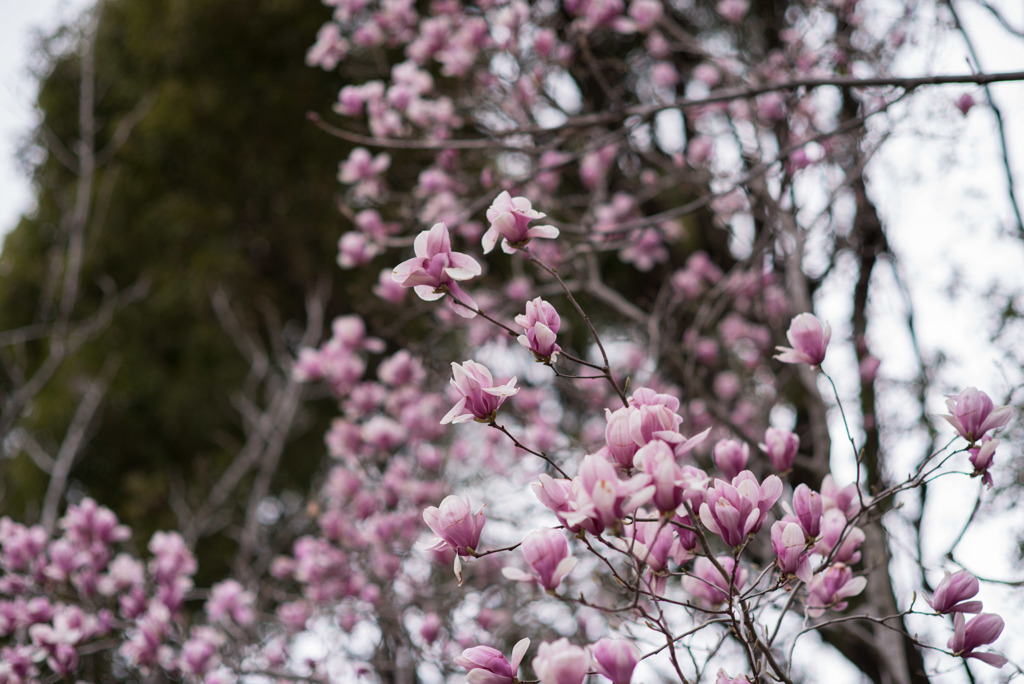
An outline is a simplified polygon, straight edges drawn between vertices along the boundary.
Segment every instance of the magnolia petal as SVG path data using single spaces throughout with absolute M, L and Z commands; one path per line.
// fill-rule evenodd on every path
M 513 649 L 510 664 L 513 675 L 517 673 L 521 662 L 530 644 L 530 638 L 525 638 L 516 643 Z

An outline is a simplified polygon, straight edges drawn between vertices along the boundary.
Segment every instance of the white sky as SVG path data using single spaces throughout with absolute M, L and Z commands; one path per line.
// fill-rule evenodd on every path
M 30 186 L 15 158 L 19 140 L 29 132 L 35 123 L 33 104 L 36 88 L 29 74 L 30 56 L 38 30 L 50 31 L 60 25 L 62 20 L 75 16 L 76 11 L 92 4 L 86 0 L 0 0 L 0 236 L 13 228 L 19 216 L 33 206 L 33 198 Z

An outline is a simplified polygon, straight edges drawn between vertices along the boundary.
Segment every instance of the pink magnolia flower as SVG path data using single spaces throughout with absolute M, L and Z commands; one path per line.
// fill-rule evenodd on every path
M 537 655 L 532 662 L 533 668 L 537 675 L 541 684 L 582 684 L 590 668 L 590 656 L 584 648 L 571 644 L 567 639 L 563 638 L 551 643 L 545 642 L 540 645 Z
M 823 510 L 823 501 L 821 495 L 814 491 L 804 484 L 800 484 L 795 488 L 793 496 L 793 510 L 795 518 L 808 538 L 815 539 L 820 533 L 820 527 Z
M 241 626 L 249 626 L 255 619 L 255 598 L 251 592 L 247 591 L 238 581 L 228 579 L 213 586 L 210 597 L 205 604 L 205 610 L 211 622 L 228 623 L 233 620 L 237 624 Z
M 787 472 L 791 469 L 799 447 L 799 437 L 788 430 L 777 428 L 767 428 L 765 435 L 765 442 L 758 446 L 766 452 L 774 469 L 781 473 Z
M 528 199 L 521 197 L 512 198 L 507 191 L 503 191 L 494 201 L 487 211 L 486 216 L 491 225 L 482 238 L 482 246 L 485 254 L 490 253 L 496 245 L 500 235 L 502 239 L 502 250 L 510 255 L 534 238 L 558 238 L 559 230 L 552 225 L 530 226 L 531 221 L 544 218 L 545 214 L 532 209 L 532 204 Z
M 820 366 L 825 356 L 831 335 L 830 326 L 823 323 L 810 313 L 802 313 L 793 318 L 787 333 L 787 337 L 792 347 L 777 347 L 777 351 L 782 352 L 774 357 L 783 363 L 805 363 L 813 367 Z
M 631 466 L 633 458 L 639 447 L 633 439 L 630 430 L 629 423 L 630 411 L 626 406 L 613 412 L 605 408 L 606 420 L 605 437 L 607 447 L 611 456 L 616 463 L 625 468 Z
M 506 578 L 516 581 L 537 581 L 546 591 L 552 591 L 557 588 L 561 581 L 576 565 L 577 559 L 570 555 L 567 541 L 563 533 L 553 529 L 534 530 L 527 534 L 522 543 L 521 552 L 530 569 L 528 573 L 513 567 L 506 567 L 501 571 Z
M 636 645 L 624 639 L 603 638 L 588 647 L 596 670 L 610 680 L 614 684 L 630 684 L 633 672 L 641 655 Z
M 525 314 L 516 315 L 515 323 L 525 328 L 525 333 L 517 338 L 521 345 L 532 352 L 537 360 L 544 363 L 554 363 L 561 348 L 556 342 L 556 334 L 560 327 L 560 318 L 552 305 L 539 297 L 527 302 Z
M 580 528 L 569 525 L 564 516 L 573 510 L 570 500 L 571 488 L 571 480 L 565 479 L 555 479 L 546 474 L 541 473 L 538 477 L 539 482 L 533 483 L 531 487 L 540 502 L 555 513 L 561 523 L 574 532 Z
M 711 607 L 719 605 L 743 590 L 748 578 L 748 571 L 741 566 L 737 568 L 735 560 L 729 556 L 721 556 L 715 557 L 719 564 L 725 571 L 725 577 L 709 558 L 702 556 L 695 561 L 692 575 L 684 576 L 682 580 L 683 589 L 695 598 L 698 603 L 707 607 Z
M 988 487 L 992 487 L 994 483 L 989 469 L 992 463 L 999 440 L 987 436 L 981 440 L 980 445 L 968 448 L 969 460 L 975 468 L 972 477 L 982 476 L 982 483 Z
M 782 482 L 777 476 L 771 475 L 760 485 L 751 471 L 743 471 L 733 479 L 731 484 L 717 478 L 706 494 L 705 502 L 701 504 L 699 512 L 702 523 L 712 532 L 721 536 L 728 545 L 735 547 L 742 543 L 748 534 L 756 533 L 763 523 L 768 511 L 782 494 Z
M 507 660 L 501 652 L 489 646 L 477 646 L 464 650 L 461 656 L 456 656 L 452 661 L 457 665 L 464 668 L 468 671 L 467 681 L 477 684 L 513 684 L 521 662 L 530 644 L 530 639 L 522 639 L 514 646 L 511 661 Z
M 987 432 L 1004 426 L 1010 422 L 1013 409 L 1009 406 L 995 407 L 991 399 L 984 393 L 970 386 L 957 395 L 949 395 L 946 402 L 951 415 L 942 415 L 957 431 L 960 435 L 969 441 L 972 445 L 981 439 Z
M 469 318 L 475 316 L 476 304 L 458 283 L 481 274 L 481 267 L 472 257 L 452 250 L 448 230 L 444 223 L 436 223 L 430 229 L 417 235 L 414 242 L 415 257 L 396 266 L 392 273 L 392 279 L 404 287 L 412 287 L 418 296 L 426 301 L 435 301 L 447 293 L 457 298 L 467 306 L 462 306 L 449 299 L 449 305 L 459 315 Z
M 824 512 L 821 521 L 821 536 L 816 547 L 817 552 L 827 556 L 831 554 L 833 559 L 845 563 L 857 563 L 861 557 L 859 550 L 860 546 L 865 540 L 865 533 L 858 527 L 849 525 L 848 519 L 837 509 L 833 508 Z
M 998 668 L 1003 667 L 1007 661 L 1005 657 L 992 653 L 979 653 L 975 650 L 981 646 L 993 643 L 1000 635 L 1004 627 L 1004 620 L 996 614 L 981 614 L 967 621 L 963 613 L 957 612 L 954 616 L 954 633 L 947 643 L 947 647 L 951 649 L 955 655 L 965 658 L 975 658 Z
M 647 502 L 654 493 L 654 486 L 648 486 L 648 478 L 642 475 L 626 480 L 620 478 L 616 468 L 600 453 L 585 455 L 577 475 L 572 481 L 568 500 L 570 510 L 562 515 L 571 528 L 582 528 L 593 534 L 600 534 L 604 529 L 617 527 L 624 516 Z
M 429 548 L 438 549 L 448 546 L 461 556 L 470 556 L 479 544 L 480 535 L 486 519 L 481 508 L 476 514 L 471 514 L 471 507 L 468 497 L 464 498 L 449 494 L 441 503 L 440 507 L 429 507 L 423 511 L 423 519 L 439 539 Z
M 826 609 L 843 610 L 848 606 L 846 599 L 860 594 L 867 585 L 867 579 L 863 577 L 854 578 L 851 569 L 843 563 L 837 562 L 821 573 L 814 575 L 808 586 L 808 594 L 806 604 L 808 616 L 815 617 L 822 615 Z
M 751 680 L 745 676 L 738 676 L 734 678 L 730 677 L 723 669 L 719 669 L 715 683 L 716 684 L 749 684 Z
M 653 440 L 638 450 L 634 457 L 634 467 L 649 477 L 650 484 L 655 488 L 651 502 L 661 512 L 675 511 L 683 502 L 682 471 L 676 460 L 674 452 L 669 444 L 661 440 Z
M 749 446 L 736 440 L 720 440 L 713 449 L 713 459 L 715 463 L 722 472 L 726 479 L 730 481 L 746 468 L 749 457 Z
M 515 376 L 504 385 L 495 385 L 490 371 L 481 364 L 468 360 L 462 364 L 452 363 L 453 378 L 450 382 L 462 397 L 441 420 L 441 424 L 458 423 L 474 419 L 484 423 L 493 421 L 498 409 L 507 397 L 515 395 L 519 390 L 516 386 L 517 379 Z
M 776 565 L 784 575 L 795 575 L 804 582 L 811 582 L 811 568 L 809 559 L 807 539 L 799 523 L 779 521 L 773 524 L 771 530 L 771 539 L 773 550 L 776 556 Z
M 941 614 L 958 613 L 979 613 L 982 608 L 982 601 L 965 601 L 977 594 L 979 590 L 979 580 L 964 569 L 956 573 L 951 574 L 947 572 L 944 578 L 936 588 L 932 598 L 925 598 L 929 605 L 937 612 Z
M 856 483 L 851 483 L 841 488 L 836 485 L 833 476 L 829 474 L 824 477 L 821 487 L 822 509 L 826 511 L 834 508 L 842 512 L 847 519 L 853 518 L 860 510 L 860 499 Z

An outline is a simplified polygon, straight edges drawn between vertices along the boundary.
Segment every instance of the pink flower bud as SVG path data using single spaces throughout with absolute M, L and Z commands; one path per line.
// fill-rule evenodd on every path
M 810 313 L 802 313 L 793 318 L 787 333 L 787 337 L 792 347 L 777 347 L 777 351 L 782 352 L 774 357 L 783 363 L 805 363 L 813 367 L 820 366 L 825 356 L 831 335 L 829 324 L 822 324 L 820 320 Z
M 597 672 L 605 676 L 614 684 L 630 684 L 633 672 L 641 655 L 639 649 L 631 642 L 624 639 L 603 638 L 592 644 L 589 648 Z
M 823 506 L 822 497 L 804 484 L 800 484 L 795 488 L 793 496 L 793 508 L 797 521 L 808 538 L 813 539 L 819 535 Z
M 976 102 L 972 95 L 968 93 L 963 93 L 957 101 L 955 106 L 960 110 L 963 115 L 966 116 L 970 110 L 976 103 Z
M 749 446 L 736 440 L 720 440 L 713 449 L 713 460 L 722 472 L 726 479 L 730 481 L 746 468 L 749 457 Z
M 560 318 L 551 304 L 538 297 L 528 302 L 526 306 L 526 313 L 516 316 L 515 323 L 525 328 L 525 334 L 519 336 L 518 341 L 522 346 L 530 350 L 538 361 L 545 363 L 553 363 L 561 348 L 556 342 L 556 334 L 560 327 Z
M 969 459 L 975 469 L 972 477 L 982 476 L 982 483 L 989 487 L 993 487 L 993 480 L 989 469 L 992 463 L 999 440 L 987 436 L 981 440 L 981 446 L 972 447 L 968 449 Z
M 625 468 L 632 465 L 633 458 L 639 447 L 633 439 L 630 430 L 629 423 L 630 410 L 626 406 L 613 412 L 605 408 L 607 425 L 605 431 L 606 444 L 611 456 L 617 464 Z
M 791 469 L 799 447 L 799 437 L 790 431 L 778 428 L 767 428 L 765 435 L 765 442 L 759 445 L 767 454 L 775 470 L 781 473 L 787 472 Z
M 771 539 L 773 550 L 776 555 L 776 565 L 784 575 L 795 575 L 805 582 L 811 581 L 811 569 L 808 557 L 807 541 L 801 526 L 797 523 L 780 521 L 773 524 L 771 530 Z

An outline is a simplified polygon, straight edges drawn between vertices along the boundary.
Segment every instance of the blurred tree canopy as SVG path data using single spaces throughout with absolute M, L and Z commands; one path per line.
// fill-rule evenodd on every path
M 210 484 L 241 448 L 243 433 L 236 400 L 251 367 L 217 316 L 211 299 L 223 292 L 241 326 L 270 349 L 293 352 L 306 321 L 306 298 L 323 274 L 333 272 L 341 220 L 334 202 L 336 162 L 347 153 L 345 144 L 331 139 L 305 121 L 307 111 L 324 109 L 342 85 L 338 75 L 307 67 L 303 56 L 325 15 L 324 9 L 300 0 L 104 0 L 96 6 L 91 30 L 68 27 L 42 44 L 38 106 L 43 119 L 33 138 L 38 210 L 23 218 L 5 242 L 0 271 L 0 329 L 12 330 L 55 315 L 44 306 L 53 275 L 51 254 L 67 240 L 61 225 L 71 205 L 78 179 L 72 153 L 80 136 L 81 68 L 87 43 L 93 47 L 96 170 L 75 317 L 97 311 L 106 293 L 144 282 L 147 296 L 118 312 L 103 331 L 63 363 L 55 379 L 36 396 L 22 422 L 44 447 L 58 443 L 79 398 L 81 382 L 111 368 L 115 369 L 94 430 L 76 461 L 67 485 L 108 503 L 146 539 L 153 530 L 176 524 L 170 497 L 174 487 L 188 506 L 199 506 Z M 9 440 L 0 473 L 2 512 L 28 520 L 37 519 L 48 476 Z M 307 483 L 322 454 L 323 415 L 294 431 L 274 488 Z M 29 343 L 18 350 L 3 349 L 5 367 L 20 353 L 29 367 L 41 362 L 42 349 Z M 336 283 L 333 301 L 347 302 Z M 233 535 L 229 521 L 220 528 L 229 539 Z

